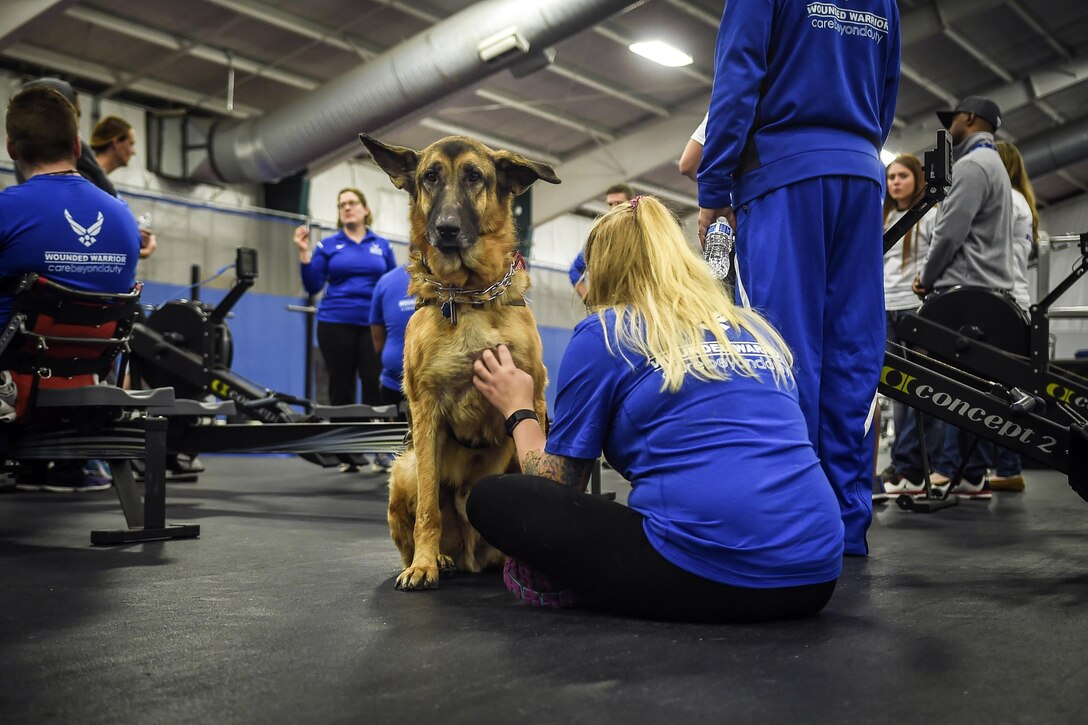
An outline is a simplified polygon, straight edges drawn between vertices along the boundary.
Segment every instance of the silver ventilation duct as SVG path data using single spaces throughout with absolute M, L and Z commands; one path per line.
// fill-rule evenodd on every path
M 483 0 L 452 16 L 294 102 L 261 117 L 217 127 L 211 135 L 208 160 L 193 174 L 227 182 L 274 182 L 301 170 L 314 161 L 356 142 L 358 132 L 377 130 L 497 71 L 522 62 L 558 42 L 597 23 L 628 6 L 633 0 Z
M 1018 142 L 1018 147 L 1024 159 L 1030 177 L 1037 177 L 1066 167 L 1085 160 L 1088 156 L 1088 118 L 1082 118 L 1075 121 Z

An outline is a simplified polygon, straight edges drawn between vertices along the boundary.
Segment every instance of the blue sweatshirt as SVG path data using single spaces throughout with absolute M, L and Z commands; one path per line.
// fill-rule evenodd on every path
M 309 294 L 315 294 L 326 288 L 325 293 L 320 303 L 317 318 L 318 322 L 349 324 L 368 326 L 370 322 L 371 301 L 375 286 L 380 277 L 397 266 L 390 242 L 368 230 L 364 238 L 357 244 L 342 231 L 317 243 L 310 263 L 300 265 L 303 284 Z
M 899 11 L 894 0 L 846 0 L 807 3 L 796 0 L 727 0 L 718 36 L 715 57 L 715 76 L 702 161 L 698 175 L 699 204 L 703 209 L 736 206 L 788 184 L 818 176 L 836 175 L 859 176 L 884 183 L 884 167 L 878 155 L 892 127 L 898 86 L 900 55 Z

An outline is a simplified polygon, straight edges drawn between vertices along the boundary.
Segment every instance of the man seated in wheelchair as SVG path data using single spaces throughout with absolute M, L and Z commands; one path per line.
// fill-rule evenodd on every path
M 81 150 L 76 110 L 59 92 L 45 86 L 23 90 L 10 100 L 6 113 L 7 152 L 27 180 L 0 192 L 0 331 L 11 318 L 14 296 L 11 282 L 32 271 L 74 290 L 110 293 L 128 292 L 135 286 L 135 270 L 139 256 L 140 236 L 136 220 L 126 205 L 79 175 L 75 164 Z M 20 467 L 19 487 L 64 490 L 92 490 L 110 487 L 109 473 L 104 465 L 79 461 Z M 24 376 L 14 375 L 20 412 L 25 405 Z

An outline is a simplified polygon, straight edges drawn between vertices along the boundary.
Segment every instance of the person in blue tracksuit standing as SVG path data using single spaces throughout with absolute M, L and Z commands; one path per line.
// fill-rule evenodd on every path
M 793 349 L 800 400 L 812 442 L 839 501 L 844 521 L 846 554 L 867 555 L 866 531 L 871 521 L 872 413 L 884 342 L 881 223 L 884 171 L 879 152 L 891 129 L 898 87 L 900 55 L 899 13 L 894 0 L 800 3 L 787 0 L 735 0 L 726 3 L 716 47 L 715 72 L 704 150 L 698 176 L 700 238 L 715 219 L 724 215 L 737 231 L 737 296 L 765 313 Z
M 329 401 L 333 405 L 356 404 L 356 378 L 362 382 L 362 403 L 380 405 L 380 384 L 381 360 L 372 343 L 370 328 L 371 301 L 375 287 L 380 277 L 397 266 L 390 242 L 368 228 L 373 219 L 363 192 L 348 187 L 338 193 L 338 233 L 317 243 L 311 252 L 308 226 L 302 225 L 295 230 L 294 240 L 299 252 L 301 278 L 308 293 L 315 294 L 325 289 L 317 315 L 317 340 L 327 368 Z

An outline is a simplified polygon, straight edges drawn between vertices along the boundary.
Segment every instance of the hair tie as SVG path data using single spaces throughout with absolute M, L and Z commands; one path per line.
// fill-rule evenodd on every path
M 637 210 L 639 201 L 642 197 L 642 195 L 636 195 L 630 200 L 630 204 L 633 209 Z

